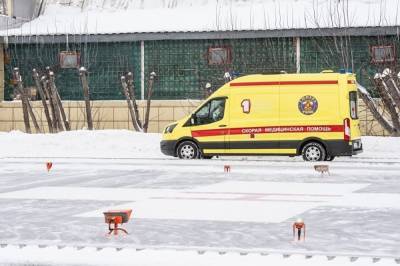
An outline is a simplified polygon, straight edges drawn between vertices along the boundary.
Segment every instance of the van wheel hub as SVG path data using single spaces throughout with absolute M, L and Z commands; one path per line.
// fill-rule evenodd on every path
M 194 156 L 194 150 L 192 146 L 188 145 L 184 145 L 181 150 L 181 154 L 183 158 L 190 159 L 192 159 Z
M 305 145 L 302 150 L 303 159 L 306 161 L 321 161 L 325 160 L 327 154 L 325 149 L 321 144 L 314 142 L 310 142 Z
M 200 154 L 200 152 L 197 146 L 194 142 L 190 141 L 185 141 L 181 143 L 180 143 L 177 149 L 177 156 L 181 159 L 195 159 L 199 158 Z
M 321 153 L 319 149 L 315 147 L 309 147 L 306 151 L 306 156 L 309 161 L 318 161 L 320 159 L 321 155 Z

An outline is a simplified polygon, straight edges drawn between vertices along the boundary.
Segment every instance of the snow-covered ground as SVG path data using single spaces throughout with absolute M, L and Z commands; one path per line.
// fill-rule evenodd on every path
M 162 135 L 154 133 L 143 134 L 125 130 L 101 130 L 95 131 L 79 130 L 77 131 L 63 132 L 56 134 L 35 134 L 29 135 L 19 131 L 5 132 L 0 132 L 0 158 L 21 157 L 33 158 L 40 157 L 44 157 L 53 158 L 58 157 L 70 158 L 72 157 L 79 158 L 157 158 L 161 159 L 172 158 L 164 156 L 160 151 L 159 144 Z M 387 137 L 363 137 L 364 152 L 352 158 L 345 158 L 344 161 L 349 161 L 369 159 L 395 160 L 400 159 L 400 139 Z M 272 159 L 286 162 L 291 161 L 302 161 L 299 159 L 292 159 L 276 157 Z M 227 157 L 236 160 L 244 160 L 247 158 L 239 157 Z M 250 157 L 251 160 L 260 159 L 264 160 L 266 157 Z
M 110 130 L 94 131 L 82 130 L 78 131 L 63 132 L 56 134 L 40 134 L 28 135 L 19 131 L 15 131 L 8 133 L 0 132 L 0 158 L 5 157 L 47 157 L 51 158 L 58 157 L 75 157 L 98 158 L 138 158 L 142 157 L 146 158 L 163 157 L 159 147 L 161 135 L 150 133 L 145 135 L 126 130 Z
M 363 137 L 365 153 L 349 158 L 338 158 L 329 163 L 330 175 L 315 173 L 312 163 L 303 162 L 300 158 L 276 157 L 227 157 L 209 160 L 183 161 L 162 155 L 159 150 L 160 134 L 145 134 L 126 131 L 75 131 L 56 134 L 29 135 L 20 132 L 0 133 L 0 244 L 0 265 L 10 263 L 17 265 L 122 265 L 134 262 L 139 265 L 293 265 L 395 265 L 400 255 L 400 233 L 398 229 L 400 222 L 400 138 Z M 133 212 L 131 221 L 123 226 L 129 231 L 129 235 L 107 236 L 107 227 L 102 216 L 103 210 L 131 208 Z M 291 225 L 297 217 L 303 218 L 307 226 L 306 242 L 293 242 Z M 47 173 L 46 161 L 53 161 L 53 168 Z M 231 165 L 231 173 L 223 172 L 224 165 Z

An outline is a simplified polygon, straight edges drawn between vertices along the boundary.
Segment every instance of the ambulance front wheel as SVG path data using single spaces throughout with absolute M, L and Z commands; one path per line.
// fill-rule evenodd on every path
M 177 156 L 181 159 L 195 159 L 199 158 L 199 150 L 197 146 L 194 142 L 190 141 L 182 141 L 184 142 L 180 143 L 177 149 Z
M 305 161 L 324 161 L 326 157 L 326 151 L 324 147 L 319 143 L 315 142 L 310 142 L 305 145 L 304 146 L 302 150 L 302 156 Z

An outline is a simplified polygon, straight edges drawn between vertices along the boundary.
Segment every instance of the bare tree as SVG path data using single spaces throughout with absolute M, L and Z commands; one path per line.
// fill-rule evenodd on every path
M 79 70 L 79 73 L 83 89 L 84 94 L 84 98 L 85 102 L 86 112 L 88 127 L 89 130 L 93 130 L 93 123 L 91 111 L 90 100 L 90 92 L 88 83 L 87 78 L 87 71 L 85 67 L 81 67 Z
M 130 93 L 125 76 L 121 76 L 121 82 L 124 94 L 126 98 L 133 126 L 136 131 L 141 132 L 142 130 L 142 126 L 137 122 L 140 121 L 137 110 L 137 104 L 136 107 L 136 111 L 134 107 L 134 106 L 136 103 L 135 97 L 134 94 L 130 94 Z
M 147 93 L 146 109 L 144 123 L 142 123 L 140 119 L 134 91 L 133 76 L 130 71 L 126 76 L 122 76 L 121 79 L 122 88 L 127 101 L 128 107 L 131 117 L 133 126 L 136 131 L 141 132 L 147 132 L 149 123 L 151 104 L 151 100 L 153 92 L 153 87 L 156 74 L 155 72 L 152 72 L 149 79 Z
M 49 71 L 49 84 L 53 93 L 54 93 L 54 102 L 55 100 L 59 109 L 60 114 L 64 124 L 65 129 L 68 131 L 70 131 L 70 127 L 69 122 L 66 116 L 65 111 L 62 104 L 61 98 L 58 92 L 58 90 L 55 83 L 55 76 L 53 71 Z
M 362 85 L 358 84 L 358 88 L 359 94 L 361 98 L 367 106 L 371 112 L 373 116 L 380 125 L 393 136 L 400 136 L 400 93 L 399 86 L 400 84 L 398 76 L 393 76 L 391 69 L 385 69 L 382 74 L 378 72 L 374 77 L 374 83 L 375 89 L 379 94 L 381 100 L 383 104 L 383 111 L 387 111 L 390 117 L 390 121 L 385 117 L 384 112 L 380 112 L 378 106 L 367 90 Z
M 25 127 L 27 133 L 31 133 L 31 130 L 29 120 L 29 114 L 31 118 L 35 128 L 36 132 L 40 133 L 41 131 L 36 119 L 35 115 L 30 104 L 28 96 L 26 90 L 23 85 L 22 77 L 19 72 L 19 68 L 14 68 L 13 75 L 14 73 L 14 79 L 16 80 L 17 84 L 16 88 L 21 97 Z
M 138 107 L 136 100 L 136 98 L 134 88 L 134 81 L 132 72 L 128 72 L 127 77 L 127 82 L 129 93 L 130 98 L 132 101 L 133 110 L 135 115 L 135 122 L 139 128 L 142 128 L 142 124 L 139 118 L 139 114 Z
M 31 129 L 29 119 L 29 115 L 26 102 L 25 94 L 22 83 L 22 78 L 19 74 L 19 70 L 18 68 L 14 68 L 13 73 L 13 77 L 17 84 L 16 89 L 19 94 L 20 94 L 22 107 L 23 112 L 23 116 L 25 128 L 26 133 L 31 133 Z
M 53 133 L 56 133 L 58 130 L 58 124 L 56 112 L 56 107 L 53 101 L 53 99 L 50 86 L 49 87 L 49 82 L 45 75 L 41 77 L 41 82 L 42 86 L 47 98 L 49 99 L 49 103 L 51 112 L 52 120 L 51 118 Z
M 151 72 L 148 84 L 147 98 L 146 109 L 145 119 L 143 127 L 145 133 L 146 131 L 147 133 L 149 122 L 149 117 L 151 105 L 151 97 L 152 99 L 154 81 L 156 74 L 155 72 Z
M 38 71 L 37 73 L 36 69 L 33 69 L 33 77 L 37 90 L 39 93 L 41 99 L 45 114 L 49 130 L 50 133 L 53 133 L 53 130 L 52 123 L 48 107 L 46 99 L 46 96 L 43 89 L 42 85 L 40 81 Z

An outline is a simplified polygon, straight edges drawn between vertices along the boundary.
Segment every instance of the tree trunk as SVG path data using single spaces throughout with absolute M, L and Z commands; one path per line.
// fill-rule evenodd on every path
M 25 96 L 27 108 L 30 115 L 36 131 L 37 133 L 41 133 L 41 130 L 37 121 L 35 115 L 31 106 L 29 100 L 27 96 Z
M 54 85 L 54 73 L 51 71 L 49 71 L 48 76 L 49 74 L 49 78 L 48 83 L 50 88 L 52 100 L 54 107 L 55 119 L 56 123 L 55 124 L 56 128 L 60 131 L 64 131 L 63 124 L 62 126 L 61 119 L 60 108 L 58 104 L 57 94 L 56 89 Z
M 69 131 L 71 130 L 68 119 L 67 119 L 64 108 L 63 107 L 61 99 L 56 86 L 55 81 L 54 73 L 52 72 L 50 72 L 50 84 L 55 94 L 55 98 L 57 102 L 57 105 L 59 109 L 61 115 L 62 121 L 63 119 L 64 126 L 67 131 Z
M 137 124 L 137 125 L 141 130 L 141 132 L 143 127 L 139 117 L 139 113 L 135 95 L 134 90 L 133 76 L 131 72 L 130 71 L 127 75 L 127 84 L 129 91 L 130 100 L 132 101 L 133 108 L 135 116 L 135 120 Z
M 53 97 L 51 91 L 51 89 L 49 85 L 49 82 L 44 75 L 41 79 L 42 86 L 45 92 L 48 99 L 49 99 L 49 103 L 51 111 L 52 119 L 52 123 L 53 133 L 59 132 L 58 131 L 58 125 L 57 120 L 56 109 L 53 101 Z
M 23 116 L 26 133 L 27 133 L 31 134 L 32 132 L 30 125 L 28 108 L 27 101 L 23 88 L 20 88 L 20 85 L 18 80 L 17 89 L 18 93 L 20 94 L 22 107 L 23 111 Z
M 153 91 L 154 79 L 156 75 L 153 71 L 150 75 L 148 90 L 147 97 L 146 111 L 144 124 L 143 129 L 145 133 L 147 133 L 149 124 L 149 117 L 151 105 L 151 99 Z
M 382 79 L 375 80 L 376 84 L 376 87 L 386 108 L 388 109 L 389 114 L 390 114 L 393 126 L 395 128 L 396 134 L 400 131 L 400 125 L 399 116 L 396 109 L 395 104 L 390 96 L 388 87 L 387 86 L 386 82 Z
M 31 130 L 29 120 L 29 115 L 30 115 L 36 131 L 40 133 L 41 131 L 34 114 L 31 106 L 25 89 L 24 89 L 21 75 L 19 73 L 19 69 L 15 67 L 14 72 L 14 77 L 16 78 L 17 82 L 17 90 L 21 96 L 21 97 L 23 112 L 25 127 L 27 133 L 31 133 Z
M 31 133 L 30 121 L 29 120 L 29 115 L 25 99 L 25 95 L 22 84 L 22 79 L 19 73 L 19 69 L 18 68 L 14 68 L 13 73 L 14 79 L 16 82 L 16 89 L 17 91 L 20 95 L 23 113 L 23 116 L 25 128 L 26 133 Z
M 390 95 L 397 107 L 397 110 L 400 110 L 400 92 L 393 78 L 390 77 L 389 79 L 385 80 L 385 82 L 386 84 Z
M 81 67 L 79 71 L 81 81 L 83 89 L 85 103 L 87 120 L 89 130 L 93 130 L 93 124 L 91 111 L 90 102 L 90 96 L 89 98 L 90 93 L 88 84 L 86 76 L 87 72 L 85 68 L 83 67 Z
M 128 86 L 126 82 L 126 79 L 123 75 L 121 78 L 121 82 L 123 90 L 123 92 L 126 98 L 132 122 L 132 124 L 135 130 L 139 132 L 142 131 L 142 128 L 140 127 L 139 126 L 136 119 L 133 107 L 131 102 L 131 98 L 130 98 Z
M 38 73 L 37 73 L 36 69 L 33 69 L 33 78 L 37 89 L 41 98 L 42 104 L 43 105 L 46 118 L 50 134 L 51 133 L 53 133 L 53 130 L 52 123 L 49 111 L 46 100 L 46 96 L 43 90 L 43 88 L 40 82 Z

